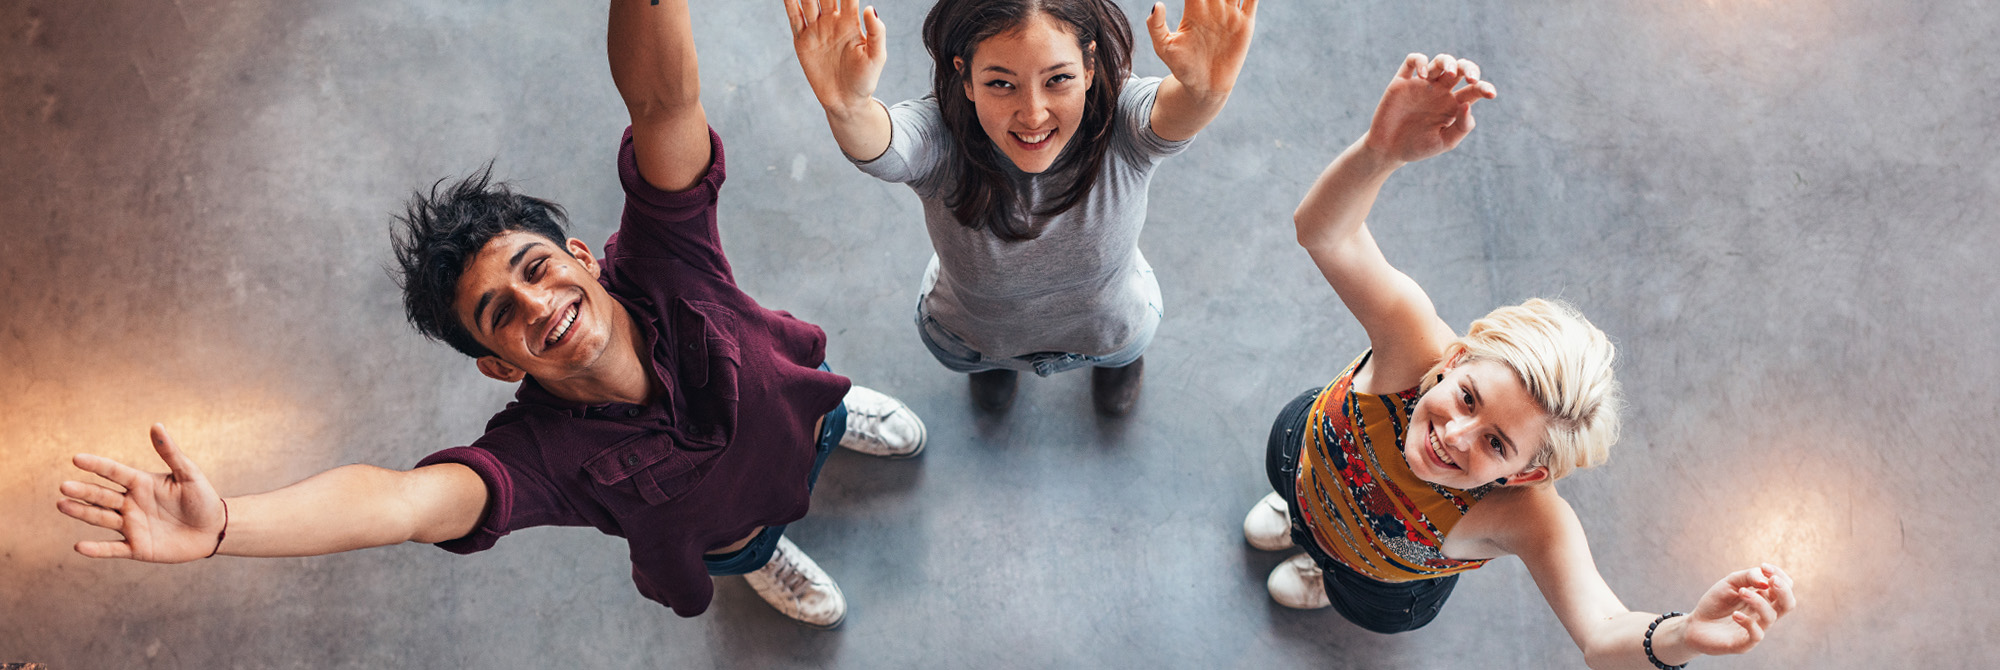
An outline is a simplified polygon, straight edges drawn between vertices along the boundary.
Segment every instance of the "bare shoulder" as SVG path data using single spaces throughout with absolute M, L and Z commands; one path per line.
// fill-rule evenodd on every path
M 1448 539 L 1446 554 L 1459 559 L 1495 558 L 1501 556 L 1537 553 L 1565 543 L 1582 539 L 1582 529 L 1573 509 L 1551 484 L 1526 486 L 1500 487 L 1486 494 L 1454 527 Z

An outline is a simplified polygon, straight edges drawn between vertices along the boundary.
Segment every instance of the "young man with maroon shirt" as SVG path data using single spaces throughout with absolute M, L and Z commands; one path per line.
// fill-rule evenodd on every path
M 420 540 L 460 554 L 484 550 L 512 530 L 543 525 L 591 526 L 628 540 L 639 592 L 687 617 L 703 613 L 713 596 L 711 576 L 743 574 L 766 601 L 800 622 L 830 629 L 844 618 L 845 602 L 837 586 L 781 532 L 806 513 L 812 484 L 833 444 L 888 458 L 914 457 L 925 446 L 925 428 L 908 406 L 827 371 L 822 329 L 762 307 L 738 288 L 719 242 L 714 212 L 726 169 L 720 138 L 706 126 L 686 0 L 613 0 L 608 40 L 611 70 L 632 119 L 618 150 L 618 170 L 627 197 L 622 222 L 597 259 L 585 242 L 563 235 L 561 207 L 514 193 L 481 173 L 413 200 L 395 239 L 408 316 L 416 329 L 473 357 L 483 375 L 521 385 L 516 397 L 471 445 L 436 452 L 407 472 L 351 464 L 268 493 L 223 499 L 157 424 L 151 438 L 171 474 L 147 473 L 101 457 L 79 454 L 74 463 L 123 487 L 65 481 L 59 510 L 87 523 L 121 532 L 122 541 L 80 541 L 75 549 L 86 556 L 177 563 L 215 555 L 306 556 Z

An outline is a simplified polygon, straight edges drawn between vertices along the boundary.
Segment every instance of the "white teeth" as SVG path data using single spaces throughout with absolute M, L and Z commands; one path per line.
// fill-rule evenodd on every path
M 1039 143 L 1047 139 L 1053 133 L 1053 129 L 1049 131 L 1045 131 L 1037 135 L 1022 135 L 1016 132 L 1016 137 L 1025 143 L 1030 144 L 1034 144 Z
M 548 338 L 547 343 L 552 344 L 560 339 L 574 323 L 579 314 L 580 310 L 572 309 L 555 331 Z
M 1448 457 L 1437 440 L 1435 433 L 1432 433 L 1427 441 L 1430 448 L 1434 456 L 1447 465 L 1455 465 Z

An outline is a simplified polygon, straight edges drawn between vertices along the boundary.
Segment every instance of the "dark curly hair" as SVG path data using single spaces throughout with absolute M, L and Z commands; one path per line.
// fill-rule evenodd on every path
M 945 124 L 960 149 L 950 161 L 956 163 L 958 184 L 945 200 L 962 226 L 988 230 L 1004 240 L 1017 241 L 1037 238 L 1041 232 L 1029 218 L 1059 215 L 1080 203 L 1094 185 L 1110 145 L 1119 96 L 1129 71 L 1134 38 L 1127 18 L 1112 0 L 940 0 L 928 14 L 922 28 L 923 42 L 934 60 L 932 96 L 937 100 Z M 973 104 L 963 93 L 967 73 L 954 65 L 954 58 L 962 58 L 968 69 L 977 46 L 988 38 L 1016 29 L 1038 12 L 1068 26 L 1085 55 L 1085 66 L 1094 73 L 1093 85 L 1087 93 L 1084 115 L 1071 143 L 1047 172 L 1073 175 L 1069 185 L 1043 210 L 1016 214 L 1021 199 L 1000 165 L 1007 160 L 982 130 Z
M 474 359 L 494 354 L 474 339 L 454 310 L 457 284 L 469 264 L 492 238 L 511 231 L 525 231 L 545 237 L 565 249 L 567 217 L 562 207 L 552 202 L 514 193 L 506 183 L 491 180 L 491 161 L 480 170 L 446 186 L 450 178 L 439 179 L 428 192 L 414 191 L 403 215 L 396 217 L 391 236 L 398 265 L 395 278 L 403 292 L 407 318 L 413 327 L 427 337 L 447 344 Z

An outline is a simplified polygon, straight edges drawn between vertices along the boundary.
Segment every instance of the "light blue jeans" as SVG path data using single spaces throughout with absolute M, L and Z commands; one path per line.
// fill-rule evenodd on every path
M 1163 310 L 1156 282 L 1148 281 L 1153 290 L 1147 297 L 1151 315 L 1131 344 L 1112 354 L 1097 356 L 1066 352 L 1039 352 L 1013 357 L 992 357 L 975 350 L 960 337 L 946 329 L 926 312 L 925 299 L 934 284 L 939 261 L 934 255 L 927 269 L 917 303 L 915 322 L 923 343 L 933 356 L 945 367 L 956 372 L 967 373 L 1006 369 L 1033 373 L 1045 377 L 1058 373 L 1084 367 L 1124 367 L 1139 359 L 1154 338 Z M 1140 270 L 1151 279 L 1152 269 L 1142 263 Z

